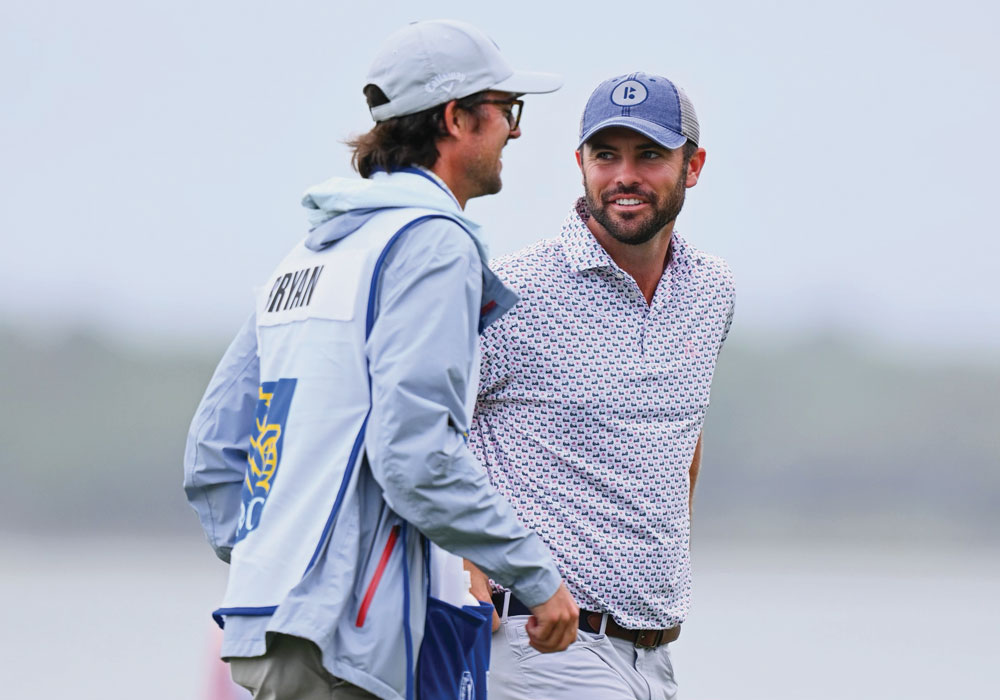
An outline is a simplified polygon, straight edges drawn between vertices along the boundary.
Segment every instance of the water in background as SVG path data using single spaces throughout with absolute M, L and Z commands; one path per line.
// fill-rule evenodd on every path
M 1000 548 L 964 548 L 946 543 L 916 548 L 863 543 L 832 545 L 776 544 L 694 548 L 695 580 L 693 608 L 672 656 L 684 700 L 975 700 L 997 697 L 995 665 L 1000 658 Z
M 766 543 L 698 545 L 695 551 L 695 597 L 691 616 L 672 652 L 683 700 L 927 700 L 945 698 L 971 700 L 996 697 L 994 664 L 1000 657 L 1000 548 L 926 548 Z M 231 700 L 221 686 L 213 654 L 219 638 L 209 615 L 223 593 L 225 569 L 200 538 L 120 539 L 106 538 L 70 539 L 22 536 L 2 538 L 0 592 L 4 601 L 0 654 L 6 669 L 3 696 L 18 698 Z

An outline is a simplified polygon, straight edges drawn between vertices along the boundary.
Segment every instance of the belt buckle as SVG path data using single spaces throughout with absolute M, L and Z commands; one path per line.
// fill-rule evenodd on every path
M 636 649 L 653 649 L 659 646 L 665 630 L 659 629 L 657 630 L 638 630 L 633 644 Z M 651 641 L 646 641 L 647 634 L 653 637 Z

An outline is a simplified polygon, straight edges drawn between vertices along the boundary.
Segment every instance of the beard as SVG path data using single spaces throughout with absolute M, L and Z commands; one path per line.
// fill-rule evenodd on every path
M 502 180 L 499 172 L 494 169 L 492 170 L 484 170 L 475 174 L 474 181 L 478 194 L 475 196 L 480 196 L 496 194 L 500 192 L 502 188 Z
M 637 186 L 616 188 L 603 194 L 592 192 L 584 176 L 584 183 L 586 203 L 590 213 L 615 240 L 628 245 L 641 245 L 650 240 L 665 227 L 676 219 L 682 209 L 686 191 L 687 167 L 685 167 L 673 190 L 661 198 L 654 192 Z M 607 211 L 606 204 L 615 199 L 629 195 L 639 195 L 647 200 L 652 211 L 647 214 L 623 212 L 614 216 Z
M 501 191 L 502 185 L 500 166 L 501 151 L 495 153 L 479 152 L 477 157 L 469 161 L 464 168 L 464 174 L 473 194 L 469 198 L 495 194 Z

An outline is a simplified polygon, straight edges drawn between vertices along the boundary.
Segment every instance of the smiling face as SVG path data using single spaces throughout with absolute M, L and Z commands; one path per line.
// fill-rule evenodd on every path
M 663 231 L 669 237 L 674 222 L 683 207 L 685 189 L 696 184 L 704 156 L 704 149 L 698 149 L 690 164 L 685 161 L 683 148 L 667 149 L 641 133 L 622 127 L 612 127 L 596 133 L 576 154 L 583 176 L 586 200 L 590 213 L 603 230 L 615 240 L 628 245 L 642 245 Z

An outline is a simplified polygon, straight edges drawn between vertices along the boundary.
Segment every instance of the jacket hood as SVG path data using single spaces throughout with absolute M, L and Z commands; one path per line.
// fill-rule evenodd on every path
M 379 211 L 388 208 L 413 207 L 435 210 L 458 220 L 470 231 L 485 257 L 486 247 L 480 236 L 480 226 L 465 216 L 457 201 L 441 180 L 428 171 L 416 168 L 406 168 L 392 173 L 377 172 L 367 179 L 345 178 L 335 177 L 308 189 L 303 196 L 302 204 L 307 210 L 307 216 L 313 227 L 307 235 L 305 245 L 312 250 L 320 250 L 356 231 Z

